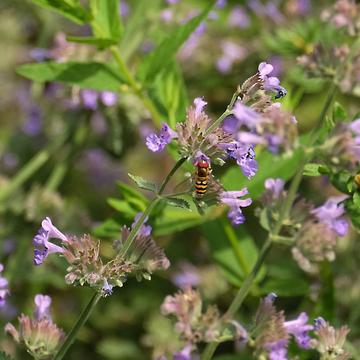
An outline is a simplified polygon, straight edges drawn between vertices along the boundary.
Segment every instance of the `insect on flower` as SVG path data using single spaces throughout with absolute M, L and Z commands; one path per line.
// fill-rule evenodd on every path
M 209 175 L 211 172 L 211 168 L 209 162 L 203 159 L 201 159 L 196 163 L 197 171 L 196 169 L 195 180 L 195 187 L 196 197 L 199 198 L 203 196 L 206 192 L 208 187 Z

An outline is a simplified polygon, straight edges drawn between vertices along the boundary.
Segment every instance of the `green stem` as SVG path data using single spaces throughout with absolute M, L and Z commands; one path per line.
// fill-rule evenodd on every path
M 277 236 L 281 231 L 284 221 L 289 215 L 297 193 L 302 177 L 305 164 L 308 162 L 311 156 L 303 152 L 298 170 L 291 182 L 289 189 L 288 194 L 280 212 L 279 218 L 273 229 L 269 234 L 267 239 L 260 250 L 259 256 L 251 272 L 245 279 L 241 287 L 224 315 L 224 319 L 232 319 L 240 308 L 244 300 L 251 289 L 254 281 L 264 261 L 272 246 L 272 238 Z M 307 146 L 312 146 L 316 139 L 318 132 L 321 128 L 336 92 L 336 86 L 332 83 L 328 96 L 321 113 L 318 121 L 309 139 Z M 207 345 L 201 357 L 201 360 L 210 360 L 217 349 L 218 343 L 213 342 Z
M 156 197 L 150 202 L 145 210 L 130 232 L 129 235 L 120 251 L 120 254 L 124 255 L 129 249 L 133 242 L 135 238 L 137 233 L 144 222 L 146 218 L 151 212 L 155 205 L 161 200 L 161 196 L 167 185 L 170 180 L 175 173 L 182 165 L 186 160 L 188 158 L 180 158 L 176 163 L 164 180 L 160 186 L 159 190 Z
M 96 291 L 92 297 L 89 303 L 81 313 L 78 319 L 75 324 L 66 338 L 64 342 L 56 354 L 53 358 L 53 360 L 61 360 L 64 356 L 76 338 L 77 335 L 82 326 L 85 324 L 101 297 L 101 293 Z
M 232 114 L 232 110 L 235 103 L 240 93 L 240 89 L 239 87 L 235 93 L 234 93 L 230 102 L 225 111 L 225 112 L 208 127 L 204 133 L 204 137 L 206 138 L 206 136 L 210 134 L 217 128 L 218 128 L 222 121 L 228 116 Z
M 150 113 L 152 118 L 159 127 L 161 124 L 161 116 L 153 102 L 143 91 L 140 85 L 136 81 L 129 70 L 120 53 L 118 48 L 113 45 L 110 49 L 113 56 L 119 67 L 120 71 L 125 77 L 125 79 L 135 94 L 140 98 L 144 105 Z

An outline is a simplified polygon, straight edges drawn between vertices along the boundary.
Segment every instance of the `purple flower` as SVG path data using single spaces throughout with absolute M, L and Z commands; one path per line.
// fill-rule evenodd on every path
M 285 182 L 283 179 L 279 178 L 273 179 L 274 178 L 270 178 L 266 180 L 265 181 L 265 188 L 272 199 L 275 200 L 279 198 L 284 189 Z
M 200 278 L 197 270 L 196 267 L 189 263 L 185 262 L 180 265 L 181 271 L 175 273 L 173 277 L 172 278 L 172 282 L 177 286 L 180 288 L 185 289 L 189 287 L 194 287 L 198 286 L 200 282 Z
M 192 360 L 191 354 L 192 348 L 192 344 L 189 344 L 185 346 L 180 352 L 174 353 L 173 358 L 173 360 Z
M 234 107 L 233 112 L 234 116 L 239 120 L 239 125 L 241 126 L 245 126 L 250 129 L 255 129 L 257 125 L 261 123 L 262 119 L 262 117 L 256 111 L 249 107 L 245 105 L 240 101 L 237 101 Z
M 107 296 L 113 295 L 112 294 L 113 290 L 113 286 L 109 284 L 107 280 L 105 278 L 104 280 L 104 284 L 102 288 L 103 295 L 106 297 Z
M 203 153 L 199 150 L 195 153 L 195 154 L 193 158 L 193 163 L 195 166 L 197 165 L 199 161 L 205 161 L 210 164 L 211 162 L 210 158 Z
M 34 261 L 33 259 L 35 265 L 40 265 L 50 253 L 62 253 L 65 251 L 62 247 L 55 244 L 49 241 L 50 238 L 54 238 L 59 239 L 64 242 L 68 241 L 66 236 L 52 224 L 50 217 L 46 217 L 42 222 L 42 226 L 39 230 L 37 235 L 33 238 L 33 243 L 35 247 L 34 252 Z
M 228 20 L 228 22 L 229 26 L 233 27 L 244 28 L 248 27 L 250 24 L 250 20 L 248 15 L 245 10 L 242 6 L 234 6 L 230 13 Z
M 224 204 L 229 205 L 230 209 L 228 216 L 233 225 L 237 225 L 241 224 L 245 222 L 245 217 L 242 212 L 240 208 L 249 206 L 252 202 L 251 198 L 243 199 L 239 198 L 248 194 L 247 188 L 243 188 L 242 190 L 238 191 L 223 191 L 220 195 L 220 201 Z
M 173 18 L 173 10 L 169 8 L 164 10 L 161 13 L 161 19 L 165 22 L 171 22 Z
M 166 0 L 167 3 L 171 5 L 175 4 L 179 2 L 179 0 Z
M 345 212 L 343 204 L 339 204 L 343 201 L 349 196 L 346 195 L 339 195 L 341 196 L 331 197 L 325 202 L 325 204 L 311 211 L 311 213 L 315 215 L 318 219 L 321 222 L 328 225 L 330 228 L 336 232 L 338 236 L 344 236 L 348 233 L 349 224 L 347 220 L 342 217 Z
M 235 159 L 237 163 L 240 167 L 242 172 L 247 178 L 251 179 L 256 173 L 258 169 L 258 165 L 255 159 L 255 152 L 251 146 L 243 145 L 237 142 L 228 144 L 226 150 L 229 156 Z
M 124 18 L 128 16 L 129 14 L 129 5 L 123 0 L 121 0 L 120 5 L 120 15 Z
M 50 306 L 52 301 L 50 296 L 46 295 L 45 295 L 40 294 L 36 295 L 34 300 L 35 304 L 34 318 L 39 321 L 43 319 L 46 319 L 51 320 L 50 311 Z
M 153 228 L 149 225 L 144 224 L 148 221 L 148 217 L 146 217 L 137 234 L 137 235 L 142 237 L 146 237 L 150 236 L 152 229 Z M 142 212 L 139 212 L 135 217 L 133 223 L 132 222 L 132 227 L 133 229 L 142 215 Z
M 203 100 L 203 98 L 198 97 L 194 99 L 195 111 L 195 116 L 198 117 L 203 112 L 204 108 L 207 104 L 207 102 Z
M 227 4 L 227 0 L 217 0 L 215 4 L 215 5 L 217 8 L 221 8 L 221 9 L 225 7 Z
M 231 69 L 234 63 L 235 63 L 241 60 L 245 57 L 246 53 L 246 49 L 244 47 L 240 46 L 236 43 L 231 41 L 226 41 L 221 44 L 221 45 L 223 53 L 221 57 L 219 58 L 218 59 L 216 65 L 218 70 L 223 73 L 228 73 Z
M 99 93 L 94 90 L 89 89 L 85 89 L 81 91 L 81 96 L 84 108 L 87 109 L 92 110 L 96 110 L 98 107 L 97 100 L 98 102 Z
M 308 315 L 304 312 L 302 312 L 298 317 L 297 319 L 290 321 L 288 321 L 284 322 L 284 326 L 288 333 L 294 336 L 295 339 L 299 347 L 305 349 L 309 349 L 310 347 L 310 341 L 311 339 L 307 332 L 314 330 L 314 326 L 307 324 L 308 320 Z
M 23 132 L 28 135 L 31 136 L 35 136 L 41 133 L 42 129 L 42 115 L 40 109 L 37 105 L 33 104 L 24 107 L 26 112 L 27 112 L 27 117 L 22 127 Z
M 154 152 L 162 152 L 165 147 L 168 144 L 173 140 L 171 139 L 177 138 L 177 133 L 173 130 L 165 123 L 163 123 L 163 125 L 160 131 L 159 135 L 153 133 L 146 137 L 146 145 L 148 149 Z
M 111 107 L 117 104 L 118 96 L 115 92 L 105 91 L 100 94 L 100 96 L 101 100 L 104 105 L 108 107 Z
M 287 341 L 282 339 L 282 340 L 267 344 L 266 347 L 269 353 L 269 360 L 286 360 L 288 359 L 287 354 L 287 350 L 286 345 L 287 347 Z
M 314 330 L 316 331 L 320 329 L 321 328 L 326 326 L 326 322 L 324 318 L 320 317 L 319 317 L 314 320 Z
M 287 93 L 286 89 L 281 86 L 280 85 L 280 80 L 276 77 L 269 77 L 268 75 L 273 71 L 273 67 L 272 65 L 265 62 L 259 63 L 258 70 L 260 78 L 263 80 L 264 85 L 264 89 L 268 91 L 272 91 L 276 92 L 275 100 L 276 99 L 280 98 L 286 95 Z
M 8 280 L 0 275 L 0 308 L 4 307 L 6 304 L 6 299 L 10 292 L 8 288 Z M 0 273 L 2 273 L 4 269 L 4 267 L 1 263 L 0 265 Z

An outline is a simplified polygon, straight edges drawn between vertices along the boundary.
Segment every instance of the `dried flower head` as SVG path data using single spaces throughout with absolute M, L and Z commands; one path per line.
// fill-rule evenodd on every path
M 49 313 L 49 308 L 51 301 L 50 297 L 45 295 L 36 295 L 35 300 L 35 305 L 34 318 L 31 318 L 23 314 L 19 317 L 19 331 L 12 324 L 8 323 L 5 327 L 5 331 L 12 335 L 12 336 L 16 342 L 22 344 L 33 357 L 37 359 L 47 359 L 56 353 L 64 338 L 64 334 L 62 330 L 57 327 L 55 323 L 53 323 Z
M 351 359 L 351 355 L 344 349 L 344 345 L 346 340 L 346 337 L 350 330 L 347 326 L 342 326 L 341 328 L 337 329 L 332 326 L 322 318 L 317 318 L 315 321 L 315 334 L 317 337 L 317 339 L 312 339 L 311 343 L 312 347 L 318 351 L 321 355 L 321 359 L 336 360 L 344 360 Z
M 246 332 L 241 326 L 242 332 L 238 325 L 231 324 L 234 334 L 229 337 L 225 328 L 227 324 L 220 316 L 220 314 L 216 306 L 210 306 L 204 311 L 203 306 L 203 302 L 199 292 L 188 287 L 186 290 L 178 293 L 174 296 L 167 296 L 162 305 L 161 310 L 163 315 L 174 315 L 177 320 L 175 325 L 175 329 L 186 343 L 194 345 L 201 342 L 205 342 L 222 341 L 223 337 L 227 335 L 226 340 L 243 338 L 247 338 Z
M 75 236 L 69 236 L 65 237 L 59 230 L 52 225 L 50 219 L 48 218 L 43 221 L 43 226 L 36 237 L 36 244 L 45 244 L 44 248 L 49 254 L 49 249 L 55 247 L 56 252 L 60 253 L 64 256 L 68 263 L 67 273 L 65 279 L 68 284 L 81 285 L 87 285 L 97 290 L 102 292 L 103 296 L 111 295 L 113 287 L 117 286 L 121 287 L 131 273 L 135 275 L 139 280 L 143 278 L 150 279 L 150 275 L 156 270 L 161 269 L 167 269 L 170 264 L 163 251 L 158 247 L 150 236 L 151 230 L 151 226 L 143 224 L 136 235 L 131 247 L 125 254 L 121 252 L 122 246 L 128 237 L 131 230 L 125 226 L 122 228 L 121 239 L 115 243 L 116 256 L 105 264 L 100 255 L 100 241 L 92 238 L 90 235 L 84 235 L 79 238 Z M 48 239 L 55 236 L 60 237 L 63 241 L 61 246 L 50 243 Z M 133 226 L 135 225 L 141 214 L 137 214 Z

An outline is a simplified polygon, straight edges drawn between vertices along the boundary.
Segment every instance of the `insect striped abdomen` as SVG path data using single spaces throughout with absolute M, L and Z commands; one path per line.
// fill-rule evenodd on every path
M 208 185 L 209 169 L 209 165 L 206 161 L 202 161 L 197 164 L 197 169 L 195 182 L 195 186 L 196 194 L 201 196 L 205 194 L 207 190 Z

